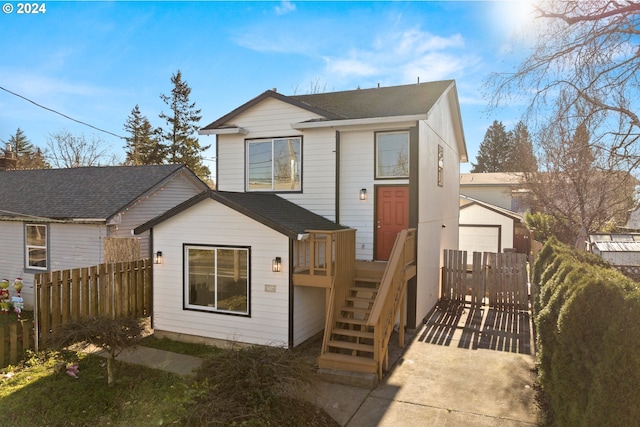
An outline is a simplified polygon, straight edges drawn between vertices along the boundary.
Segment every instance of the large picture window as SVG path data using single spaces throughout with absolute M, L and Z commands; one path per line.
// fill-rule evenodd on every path
M 400 132 L 376 133 L 376 178 L 409 178 L 409 132 L 404 131 Z
M 275 191 L 279 192 L 294 191 L 301 191 L 301 137 L 283 138 L 253 140 L 247 141 L 247 191 Z
M 48 266 L 47 257 L 47 225 L 41 225 L 25 224 L 25 268 L 30 269 L 35 269 L 46 270 Z
M 210 311 L 245 315 L 249 315 L 249 248 L 185 245 L 184 249 L 185 267 L 185 308 Z

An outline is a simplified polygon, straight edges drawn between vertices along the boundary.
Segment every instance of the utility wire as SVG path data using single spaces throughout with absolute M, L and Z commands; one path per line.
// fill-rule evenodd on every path
M 0 89 L 20 98 L 35 105 L 48 111 L 52 112 L 70 120 L 89 127 L 101 132 L 114 136 L 121 139 L 125 139 L 125 137 L 116 134 L 97 127 L 82 121 L 73 118 L 60 112 L 44 106 L 40 104 L 36 103 L 36 102 L 21 95 L 11 91 L 1 86 L 0 85 Z

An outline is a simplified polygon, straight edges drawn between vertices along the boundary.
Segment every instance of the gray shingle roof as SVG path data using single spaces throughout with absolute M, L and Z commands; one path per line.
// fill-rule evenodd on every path
M 339 230 L 348 228 L 327 219 L 272 193 L 253 193 L 227 192 L 211 190 L 207 190 L 156 218 L 138 227 L 134 230 L 137 235 L 174 216 L 205 199 L 210 198 L 219 202 L 283 234 L 293 239 L 310 230 Z
M 406 85 L 313 94 L 307 95 L 286 96 L 273 91 L 267 91 L 206 126 L 202 130 L 210 130 L 228 128 L 236 116 L 245 111 L 267 98 L 275 98 L 318 114 L 328 120 L 341 120 L 414 115 L 427 114 L 442 95 L 454 83 L 453 79 L 441 81 Z
M 295 96 L 290 97 L 296 100 L 318 109 L 329 111 L 346 119 L 355 119 L 425 114 L 430 111 L 434 104 L 453 83 L 453 80 L 440 81 L 416 84 L 345 91 Z
M 13 217 L 30 216 L 57 219 L 107 219 L 135 201 L 139 197 L 184 167 L 183 165 L 148 165 L 138 166 L 87 167 L 63 169 L 21 170 L 0 171 L 0 217 Z

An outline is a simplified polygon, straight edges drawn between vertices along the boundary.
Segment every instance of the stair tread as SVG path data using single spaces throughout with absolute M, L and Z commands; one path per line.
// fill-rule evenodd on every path
M 358 319 L 342 317 L 338 317 L 336 321 L 338 323 L 344 323 L 363 326 L 367 324 L 367 320 L 362 319 Z
M 370 308 L 348 307 L 343 307 L 339 310 L 341 311 L 357 313 L 364 314 L 368 314 L 372 311 L 371 310 Z
M 353 278 L 354 282 L 359 282 L 376 283 L 380 283 L 381 281 L 381 279 L 376 278 L 358 277 Z
M 371 303 L 375 301 L 375 298 L 367 297 L 346 297 L 347 302 L 348 301 L 357 302 L 364 302 Z
M 320 358 L 330 360 L 341 362 L 348 363 L 352 361 L 357 360 L 359 364 L 363 364 L 367 365 L 376 366 L 376 362 L 374 361 L 372 357 L 358 356 L 349 355 L 338 353 L 332 353 L 328 352 L 321 355 Z
M 327 344 L 328 347 L 342 348 L 343 349 L 360 351 L 369 352 L 373 353 L 375 347 L 371 344 L 363 344 L 345 341 L 333 340 L 329 340 Z
M 353 286 L 349 288 L 350 291 L 359 292 L 373 292 L 377 293 L 378 291 L 378 289 L 377 288 L 361 287 L 355 286 Z
M 370 331 L 365 331 L 348 329 L 340 328 L 335 328 L 332 330 L 332 334 L 348 336 L 355 337 L 373 339 L 374 337 L 374 333 Z

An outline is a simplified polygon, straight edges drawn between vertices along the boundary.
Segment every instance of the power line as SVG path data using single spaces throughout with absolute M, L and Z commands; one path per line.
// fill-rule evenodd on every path
M 65 118 L 83 125 L 87 126 L 96 130 L 116 137 L 121 139 L 125 139 L 125 137 L 116 134 L 97 127 L 82 121 L 73 118 L 60 112 L 50 108 L 44 106 L 34 101 L 12 91 L 0 86 L 0 89 L 35 105 L 41 108 L 59 115 Z

